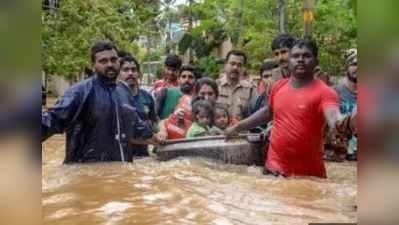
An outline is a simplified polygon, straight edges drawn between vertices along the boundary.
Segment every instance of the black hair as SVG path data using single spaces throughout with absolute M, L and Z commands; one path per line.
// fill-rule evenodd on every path
M 223 111 L 228 118 L 228 123 L 229 125 L 231 121 L 229 120 L 231 120 L 229 111 L 228 111 L 227 107 L 224 107 L 226 106 L 220 104 L 216 104 L 214 109 L 214 113 L 216 116 L 216 111 L 219 110 Z
M 86 77 L 90 77 L 94 74 L 93 70 L 87 67 L 84 68 L 84 73 L 88 76 Z
M 198 94 L 200 90 L 203 85 L 207 85 L 211 87 L 214 91 L 217 99 L 219 95 L 218 87 L 217 83 L 212 79 L 208 77 L 204 77 L 200 79 L 196 82 L 194 89 L 195 95 L 199 95 Z
M 272 47 L 272 51 L 277 50 L 275 49 L 286 48 L 290 49 L 293 47 L 295 40 L 295 39 L 291 34 L 285 33 L 281 33 L 283 34 L 279 34 L 278 36 L 273 39 L 271 49 Z
M 227 63 L 230 56 L 231 55 L 240 56 L 244 58 L 244 62 L 242 63 L 246 64 L 247 60 L 247 56 L 246 56 L 245 52 L 242 51 L 237 49 L 232 49 L 234 50 L 231 50 L 227 53 L 226 58 L 226 63 Z
M 196 80 L 200 79 L 202 76 L 202 75 L 198 70 L 197 68 L 191 65 L 183 65 L 180 69 L 180 75 L 183 71 L 187 71 L 192 72 Z
M 127 62 L 134 62 L 136 66 L 138 72 L 140 72 L 140 66 L 136 58 L 129 53 L 128 54 L 121 58 L 120 61 L 120 67 L 122 67 L 124 63 L 125 64 Z
M 95 55 L 99 52 L 105 51 L 108 50 L 116 50 L 114 51 L 118 52 L 118 50 L 116 46 L 111 42 L 103 41 L 97 41 L 91 48 L 91 60 L 93 64 L 95 61 Z
M 264 62 L 260 68 L 260 69 L 259 73 L 261 77 L 262 75 L 262 73 L 266 70 L 271 70 L 278 67 L 278 63 L 276 61 L 270 60 L 265 62 Z
M 318 47 L 315 41 L 310 38 L 304 38 L 302 39 L 297 39 L 294 44 L 293 47 L 296 46 L 300 48 L 306 47 L 307 48 L 311 51 L 315 59 L 316 58 L 318 57 Z
M 182 65 L 182 61 L 179 56 L 174 54 L 169 54 L 171 55 L 167 55 L 167 56 L 164 63 L 165 65 L 176 69 L 180 69 L 181 65 Z
M 119 50 L 118 52 L 118 56 L 119 58 L 123 58 L 128 56 L 132 56 L 131 53 L 125 50 Z
M 213 124 L 214 113 L 212 104 L 209 101 L 205 100 L 197 100 L 193 102 L 192 111 L 192 120 L 195 122 L 197 122 L 197 118 L 196 118 L 199 113 L 201 109 L 204 109 L 208 114 L 211 120 L 211 124 Z

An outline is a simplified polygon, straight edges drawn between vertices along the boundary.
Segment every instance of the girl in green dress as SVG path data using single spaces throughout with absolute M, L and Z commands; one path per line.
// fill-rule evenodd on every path
M 210 135 L 210 131 L 212 128 L 214 114 L 212 106 L 207 100 L 198 100 L 193 103 L 192 110 L 192 112 L 193 122 L 186 135 L 186 138 L 190 138 L 202 136 L 206 136 Z

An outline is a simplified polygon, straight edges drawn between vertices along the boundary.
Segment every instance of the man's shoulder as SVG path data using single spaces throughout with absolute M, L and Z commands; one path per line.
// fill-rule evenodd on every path
M 93 83 L 95 79 L 95 76 L 93 76 L 88 78 L 87 78 L 72 85 L 67 91 L 68 92 L 81 92 L 90 91 L 93 86 Z
M 253 88 L 257 88 L 256 87 L 251 81 L 247 80 L 240 80 L 240 85 L 245 88 L 249 89 Z
M 138 96 L 140 98 L 142 98 L 146 100 L 147 101 L 153 101 L 153 97 L 152 96 L 149 92 L 143 89 L 139 89 Z
M 323 90 L 321 91 L 332 92 L 336 92 L 336 91 L 335 87 L 328 86 L 325 82 L 318 79 L 315 79 L 314 81 L 316 84 L 318 89 Z
M 339 93 L 343 92 L 347 90 L 346 86 L 342 83 L 339 83 L 335 85 L 334 84 L 333 89 Z
M 278 68 L 274 68 L 272 71 L 272 79 L 275 81 L 279 81 L 279 80 L 283 79 L 282 71 L 280 67 L 276 67 Z
M 164 88 L 167 92 L 172 93 L 180 94 L 181 92 L 180 87 L 166 87 L 168 88 Z
M 228 84 L 227 79 L 225 74 L 223 73 L 224 74 L 220 74 L 218 79 L 215 80 L 217 81 L 215 81 L 218 86 L 223 86 Z
M 274 91 L 278 90 L 284 86 L 289 84 L 290 79 L 288 78 L 284 78 L 286 79 L 281 79 L 275 82 L 272 87 L 272 92 L 274 89 Z
M 130 89 L 129 85 L 125 82 L 120 80 L 119 79 L 116 83 L 117 88 L 122 88 L 123 89 L 130 90 Z
M 159 90 L 161 91 L 161 95 L 169 99 L 170 98 L 179 98 L 183 95 L 179 87 L 166 87 Z
M 316 86 L 317 90 L 320 95 L 320 96 L 325 97 L 337 97 L 338 99 L 338 92 L 334 88 L 329 86 L 322 81 L 317 79 L 314 81 L 316 82 Z
M 140 88 L 139 90 L 139 94 L 148 97 L 146 96 L 151 97 L 153 97 L 151 95 L 147 90 Z

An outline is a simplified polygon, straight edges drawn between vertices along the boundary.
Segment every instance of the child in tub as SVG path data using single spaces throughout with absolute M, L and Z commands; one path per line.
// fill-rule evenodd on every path
M 207 100 L 197 100 L 193 102 L 192 111 L 192 120 L 193 122 L 186 135 L 186 138 L 190 138 L 202 136 L 206 136 L 210 135 L 210 130 L 212 129 L 213 121 L 214 114 L 212 106 Z
M 214 125 L 211 129 L 210 131 L 211 135 L 222 135 L 224 131 L 230 124 L 230 118 L 229 113 L 226 107 L 217 104 L 215 107 L 214 112 Z

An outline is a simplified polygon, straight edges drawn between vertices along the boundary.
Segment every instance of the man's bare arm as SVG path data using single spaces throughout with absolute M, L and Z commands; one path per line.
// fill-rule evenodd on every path
M 272 114 L 269 107 L 265 106 L 259 110 L 249 117 L 230 127 L 225 130 L 225 134 L 228 138 L 235 135 L 241 131 L 250 129 L 251 128 L 255 127 L 259 124 L 262 124 L 271 120 L 272 118 Z
M 355 118 L 352 114 L 347 116 L 343 116 L 340 112 L 338 107 L 329 107 L 324 111 L 324 115 L 328 125 L 330 131 L 335 131 L 342 134 L 348 134 L 353 133 L 353 129 L 352 127 L 353 121 L 351 121 Z
M 147 144 L 156 145 L 161 144 L 165 142 L 165 140 L 161 138 L 160 137 L 158 134 L 154 134 L 151 138 L 146 139 L 136 138 L 130 138 L 129 140 L 131 144 L 140 145 L 149 145 Z

